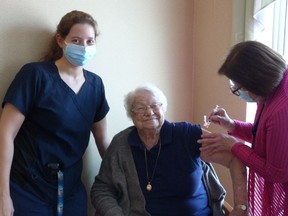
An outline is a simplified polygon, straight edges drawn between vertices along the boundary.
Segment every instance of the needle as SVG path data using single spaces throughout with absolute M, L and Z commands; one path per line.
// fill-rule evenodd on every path
M 204 115 L 204 127 L 208 128 L 210 126 L 211 122 L 212 121 L 208 120 L 206 115 Z M 213 110 L 212 115 L 216 113 L 218 110 L 219 106 L 217 104 Z

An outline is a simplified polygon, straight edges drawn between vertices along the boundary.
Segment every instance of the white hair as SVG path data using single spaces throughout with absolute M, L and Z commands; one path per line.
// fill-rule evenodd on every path
M 146 92 L 150 92 L 154 96 L 157 98 L 158 102 L 162 104 L 163 111 L 166 112 L 168 103 L 167 104 L 167 99 L 163 92 L 157 87 L 154 84 L 148 83 L 138 87 L 134 90 L 129 92 L 124 98 L 124 108 L 125 106 L 127 116 L 131 119 L 132 118 L 131 114 L 132 110 L 132 108 L 135 98 L 139 93 Z

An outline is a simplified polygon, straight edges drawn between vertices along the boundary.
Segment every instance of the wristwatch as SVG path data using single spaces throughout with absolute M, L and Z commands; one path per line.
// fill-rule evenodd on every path
M 248 210 L 247 209 L 247 206 L 242 204 L 239 204 L 235 206 L 235 207 L 244 211 Z

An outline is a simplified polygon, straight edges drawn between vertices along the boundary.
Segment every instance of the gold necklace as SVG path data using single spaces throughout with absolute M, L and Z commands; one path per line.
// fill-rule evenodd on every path
M 157 165 L 159 157 L 161 150 L 161 137 L 159 143 L 159 148 L 155 164 L 152 174 L 151 178 L 149 178 L 148 168 L 147 157 L 147 151 L 146 147 L 144 150 L 145 162 L 146 172 L 147 182 L 148 182 L 146 186 L 147 191 L 151 191 L 152 190 L 152 186 L 151 184 L 152 180 L 153 180 Z

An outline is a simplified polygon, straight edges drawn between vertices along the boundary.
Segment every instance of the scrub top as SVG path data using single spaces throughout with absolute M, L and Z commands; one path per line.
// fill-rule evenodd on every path
M 11 84 L 5 96 L 2 107 L 7 103 L 13 104 L 26 117 L 16 137 L 14 143 L 14 154 L 11 171 L 11 180 L 15 182 L 27 190 L 48 201 L 53 201 L 57 195 L 57 176 L 53 174 L 48 164 L 57 163 L 64 174 L 64 198 L 70 196 L 80 190 L 81 185 L 82 157 L 88 145 L 90 134 L 92 124 L 104 118 L 108 112 L 109 108 L 105 95 L 104 86 L 102 80 L 98 75 L 83 69 L 85 81 L 77 95 L 61 78 L 54 62 L 50 61 L 44 62 L 30 63 L 23 66 Z

